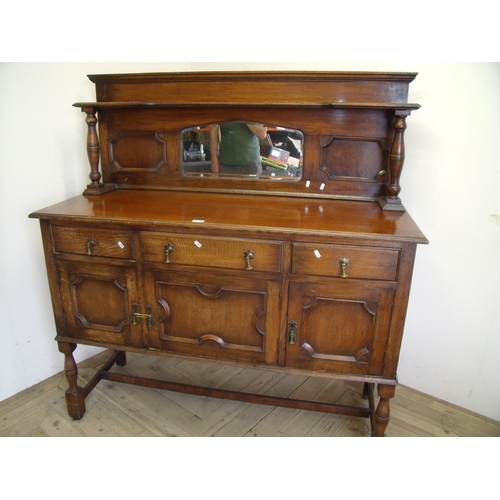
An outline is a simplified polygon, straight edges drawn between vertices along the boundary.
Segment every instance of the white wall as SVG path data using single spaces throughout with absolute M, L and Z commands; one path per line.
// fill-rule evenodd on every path
M 86 128 L 83 115 L 70 105 L 74 102 L 94 99 L 94 88 L 85 75 L 92 73 L 207 70 L 251 70 L 264 69 L 418 71 L 419 75 L 410 86 L 410 100 L 423 106 L 409 118 L 406 136 L 406 161 L 401 184 L 403 202 L 430 241 L 430 246 L 419 246 L 399 370 L 400 383 L 495 419 L 500 420 L 500 246 L 500 225 L 488 220 L 491 214 L 500 214 L 500 118 L 500 64 L 368 63 L 168 63 L 11 63 L 0 65 L 0 315 L 0 401 L 62 370 L 63 360 L 53 339 L 55 334 L 38 223 L 26 217 L 30 212 L 81 193 L 88 181 L 88 163 L 85 150 Z M 95 349 L 81 346 L 74 352 L 78 361 L 96 353 Z

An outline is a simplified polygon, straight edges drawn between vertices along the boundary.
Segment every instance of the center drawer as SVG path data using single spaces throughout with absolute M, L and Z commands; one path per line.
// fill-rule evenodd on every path
M 240 270 L 250 270 L 272 272 L 281 272 L 282 264 L 282 242 L 277 241 L 244 239 L 204 236 L 195 235 L 191 236 L 176 234 L 156 232 L 142 232 L 140 238 L 142 259 L 144 262 L 213 267 Z
M 292 273 L 347 278 L 353 278 L 394 281 L 397 277 L 399 250 L 395 249 L 341 245 L 324 245 L 295 243 L 293 246 Z

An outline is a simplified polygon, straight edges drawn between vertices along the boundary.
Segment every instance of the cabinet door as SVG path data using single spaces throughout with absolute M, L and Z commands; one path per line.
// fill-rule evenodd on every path
M 224 273 L 202 272 L 191 273 L 150 270 L 145 273 L 145 290 L 148 303 L 154 304 L 155 316 L 155 324 L 149 331 L 151 347 L 161 350 L 203 357 L 262 363 L 276 363 L 280 310 L 279 298 L 280 294 L 280 283 L 251 277 L 240 277 Z
M 383 370 L 384 354 L 388 338 L 394 292 L 390 284 L 379 282 L 344 281 L 339 279 L 320 283 L 291 283 L 288 316 L 288 340 L 286 352 L 286 362 L 289 367 L 315 370 L 366 375 L 381 375 Z M 290 337 L 292 329 L 295 334 L 295 339 Z
M 65 317 L 65 336 L 72 338 L 107 344 L 138 346 L 143 346 L 141 324 L 133 326 L 133 304 L 138 302 L 136 271 L 126 267 L 109 265 L 84 263 L 76 261 L 60 261 L 58 265 L 62 305 Z

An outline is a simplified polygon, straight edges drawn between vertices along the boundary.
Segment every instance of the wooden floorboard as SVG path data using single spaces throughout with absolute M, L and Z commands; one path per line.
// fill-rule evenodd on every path
M 81 420 L 74 420 L 67 415 L 65 397 L 67 383 L 64 374 L 60 373 L 0 403 L 0 436 L 11 437 L 209 437 L 361 437 L 370 435 L 370 427 L 368 419 L 197 396 L 105 381 L 101 381 L 86 399 L 86 414 Z M 132 354 L 128 354 L 126 367 L 114 367 L 113 371 L 221 389 L 341 404 L 365 404 L 361 393 L 362 387 L 358 384 L 270 371 L 264 369 L 248 368 Z M 387 430 L 387 437 L 500 437 L 500 423 L 399 385 L 391 405 L 391 420 Z M 82 386 L 93 376 L 110 353 L 104 352 L 79 364 L 79 379 Z

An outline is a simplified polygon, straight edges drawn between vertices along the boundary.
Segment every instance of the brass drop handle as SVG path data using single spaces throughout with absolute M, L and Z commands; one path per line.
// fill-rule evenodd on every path
M 133 320 L 132 324 L 135 326 L 139 324 L 141 318 L 146 318 L 147 320 L 147 324 L 148 328 L 154 326 L 153 312 L 153 308 L 150 306 L 146 306 L 146 310 L 147 314 L 140 313 L 140 308 L 138 304 L 133 302 L 132 307 L 134 311 L 133 316 Z
M 164 249 L 165 257 L 165 263 L 170 263 L 170 254 L 173 253 L 174 253 L 175 249 L 174 245 L 169 243 L 170 244 L 165 245 Z
M 294 344 L 296 340 L 296 331 L 297 323 L 293 320 L 288 322 L 288 330 L 289 328 L 288 335 L 288 340 L 289 344 Z
M 254 252 L 250 250 L 246 250 L 244 253 L 244 256 L 247 264 L 246 269 L 248 270 L 252 270 L 253 268 L 250 263 L 251 260 L 255 258 L 255 256 Z
M 92 251 L 93 247 L 97 246 L 97 243 L 95 239 L 93 238 L 87 238 L 87 245 L 86 243 L 87 250 L 86 254 L 90 256 L 91 255 L 93 255 Z
M 347 278 L 348 276 L 346 273 L 346 267 L 350 265 L 350 259 L 346 257 L 341 257 L 337 261 L 342 273 L 341 273 L 340 277 L 343 278 Z

